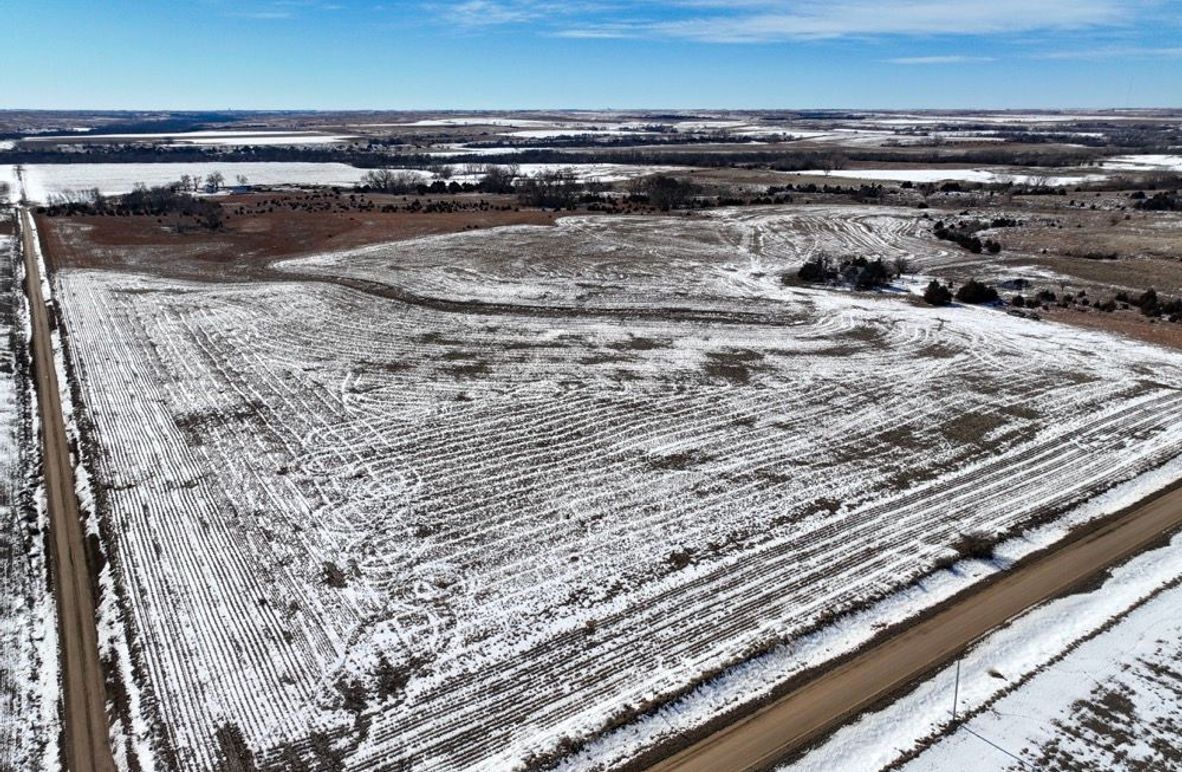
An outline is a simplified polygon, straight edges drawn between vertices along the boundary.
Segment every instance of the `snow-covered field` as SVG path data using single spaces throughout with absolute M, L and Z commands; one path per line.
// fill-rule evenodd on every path
M 543 173 L 566 170 L 570 172 L 581 182 L 609 183 L 625 181 L 654 174 L 685 172 L 687 167 L 604 163 L 591 164 L 529 163 L 512 165 L 523 178 Z M 479 169 L 470 173 L 458 173 L 453 178 L 460 181 L 478 182 L 484 171 Z
M 784 772 L 836 769 L 873 772 L 908 758 L 903 768 L 909 772 L 937 772 L 949 769 L 984 772 L 1005 769 L 1140 770 L 1175 768 L 1181 759 L 1176 741 L 1182 728 L 1182 618 L 1175 612 L 1182 601 L 1182 537 L 1175 537 L 1171 544 L 1138 556 L 1114 571 L 1101 587 L 1042 605 L 977 643 L 962 657 L 958 690 L 955 665 L 948 667 L 887 708 L 865 716 L 840 731 Z M 954 692 L 961 724 L 952 728 L 951 714 Z M 921 742 L 931 746 L 917 754 Z
M 536 139 L 576 138 L 593 139 L 597 137 L 630 137 L 659 136 L 654 132 L 647 132 L 641 129 L 624 127 L 574 126 L 568 128 L 546 129 L 534 129 L 513 131 L 501 135 L 513 138 Z
M 829 171 L 817 170 L 785 173 L 800 176 L 825 176 L 856 179 L 924 183 L 951 181 L 991 184 L 1012 183 L 1022 185 L 1034 184 L 1054 187 L 1078 185 L 1102 181 L 1109 177 L 1105 174 L 1058 175 L 1051 174 L 1043 175 L 1025 170 L 1019 173 L 1002 170 L 967 169 L 849 169 Z
M 238 731 L 261 761 L 327 746 L 353 769 L 508 769 L 762 651 L 800 638 L 844 610 L 896 595 L 930 573 L 965 531 L 1008 532 L 1166 463 L 1182 453 L 1180 356 L 1171 351 L 981 309 L 928 309 L 882 296 L 782 287 L 771 271 L 829 243 L 923 244 L 900 217 L 882 217 L 885 235 L 875 235 L 869 218 L 827 221 L 818 210 L 815 238 L 767 210 L 754 223 L 733 212 L 706 221 L 580 218 L 564 229 L 496 229 L 284 264 L 321 281 L 206 285 L 103 271 L 65 270 L 56 275 L 75 368 L 101 453 L 94 480 L 107 491 L 107 519 L 156 727 L 184 769 L 214 769 L 219 738 Z M 553 307 L 530 312 L 501 307 L 439 310 L 333 284 L 334 273 L 371 279 L 402 293 Z M 865 629 L 838 625 L 839 639 L 856 639 Z
M 736 300 L 759 306 L 778 291 L 780 274 L 823 252 L 832 255 L 858 254 L 873 259 L 906 258 L 918 272 L 972 265 L 977 276 L 1014 278 L 1004 259 L 995 258 L 991 265 L 960 248 L 934 239 L 930 234 L 933 221 L 947 215 L 933 210 L 926 221 L 912 209 L 883 207 L 795 206 L 713 210 L 699 218 L 675 220 L 659 217 L 630 217 L 609 222 L 599 217 L 565 217 L 554 227 L 523 227 L 500 229 L 494 250 L 482 234 L 461 233 L 371 247 L 344 254 L 328 254 L 280 264 L 280 269 L 336 276 L 343 275 L 405 287 L 424 294 L 462 300 L 542 304 L 559 301 L 586 306 L 605 305 L 642 308 L 652 304 L 656 291 L 663 306 L 732 308 Z M 773 301 L 770 311 L 782 308 Z
M 156 143 L 161 142 L 174 145 L 259 146 L 280 145 L 285 146 L 342 143 L 357 139 L 351 136 L 308 131 L 244 130 L 203 130 L 196 131 L 168 133 L 112 134 L 94 134 L 88 133 L 59 136 L 37 135 L 25 138 L 43 142 L 67 141 L 71 143 L 86 142 Z
M 339 163 L 279 162 L 200 162 L 196 163 L 97 164 L 31 164 L 23 166 L 26 185 L 26 195 L 31 202 L 46 202 L 51 194 L 72 190 L 87 190 L 95 188 L 106 194 L 116 194 L 130 191 L 140 182 L 150 186 L 163 185 L 175 182 L 183 175 L 204 177 L 216 171 L 223 174 L 227 184 L 234 184 L 239 175 L 245 176 L 251 185 L 272 185 L 293 184 L 351 186 L 360 182 L 366 170 Z M 9 181 L 16 189 L 14 167 L 0 167 L 0 181 Z
M 36 462 L 26 386 L 20 383 L 27 317 L 22 306 L 21 271 L 15 237 L 0 235 L 0 376 L 0 770 L 51 771 L 59 768 L 57 749 L 58 712 L 57 645 L 54 600 L 47 587 L 48 578 L 43 533 L 45 525 L 32 484 L 31 471 Z M 11 209 L 0 210 L 0 223 L 11 225 Z
M 367 170 L 339 163 L 319 162 L 201 162 L 197 163 L 96 164 L 31 164 L 23 166 L 26 196 L 32 202 L 46 202 L 52 194 L 68 191 L 83 191 L 97 188 L 104 194 L 128 193 L 139 183 L 155 186 L 176 182 L 183 175 L 205 177 L 216 171 L 222 173 L 228 185 L 234 185 L 239 175 L 246 177 L 249 185 L 297 185 L 354 186 L 361 182 Z M 523 164 L 518 166 L 519 173 L 524 176 L 561 169 L 569 170 L 580 180 L 586 182 L 619 182 L 650 174 L 680 171 L 683 167 L 649 166 L 604 163 L 600 164 Z M 8 184 L 13 190 L 19 189 L 15 166 L 0 166 L 0 183 Z M 465 174 L 462 169 L 451 178 L 462 182 L 477 182 L 483 175 L 482 167 Z M 409 170 L 428 178 L 431 172 L 421 170 Z
M 1161 171 L 1182 172 L 1182 155 L 1145 154 L 1143 155 L 1129 155 L 1112 157 L 1104 162 L 1104 167 L 1123 171 Z

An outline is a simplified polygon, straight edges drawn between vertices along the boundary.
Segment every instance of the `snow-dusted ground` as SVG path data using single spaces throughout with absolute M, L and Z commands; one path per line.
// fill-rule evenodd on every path
M 1100 588 L 1044 604 L 977 643 L 962 656 L 959 689 L 955 690 L 956 667 L 951 665 L 887 708 L 860 718 L 794 764 L 783 767 L 783 772 L 808 772 L 831 769 L 874 772 L 906 758 L 908 772 L 937 772 L 950 769 L 986 772 L 1005 769 L 1137 770 L 1176 768 L 1181 759 L 1176 741 L 1182 729 L 1182 617 L 1176 611 L 1182 600 L 1182 537 L 1177 537 L 1167 546 L 1140 555 L 1114 571 Z M 955 691 L 961 724 L 951 727 L 951 709 Z M 920 743 L 934 744 L 915 755 Z
M 922 183 L 952 181 L 992 184 L 1010 183 L 1026 185 L 1037 184 L 1055 187 L 1077 185 L 1103 181 L 1109 177 L 1105 174 L 1060 175 L 1031 173 L 1028 169 L 1021 172 L 1011 172 L 1002 170 L 962 169 L 847 169 L 826 172 L 826 170 L 816 170 L 785 173 L 793 175 L 822 176 L 845 178 Z
M 352 141 L 357 137 L 308 131 L 256 130 L 205 130 L 198 131 L 167 133 L 117 134 L 75 134 L 60 136 L 34 135 L 28 138 L 42 142 L 65 141 L 73 143 L 92 141 L 135 143 L 165 141 L 169 144 L 180 145 L 248 146 L 330 144 Z
M 1182 155 L 1146 154 L 1142 155 L 1135 155 L 1115 156 L 1105 161 L 1103 167 L 1125 171 L 1163 171 L 1182 172 Z
M 497 126 L 514 128 L 519 127 L 553 127 L 561 124 L 551 121 L 543 121 L 527 119 L 475 116 L 450 116 L 445 118 L 417 120 L 412 122 L 394 123 L 379 123 L 351 124 L 356 127 L 443 127 L 466 126 Z
M 116 194 L 131 191 L 138 182 L 153 186 L 176 182 L 183 175 L 204 177 L 216 171 L 223 174 L 227 184 L 234 184 L 238 175 L 244 175 L 252 185 L 302 184 L 351 186 L 360 182 L 366 170 L 338 163 L 276 162 L 201 162 L 197 163 L 95 164 L 30 164 L 24 166 L 27 196 L 30 201 L 46 202 L 51 194 L 71 190 L 87 190 L 95 188 L 106 194 Z M 0 179 L 12 180 L 16 177 L 12 166 L 0 167 Z
M 33 202 L 46 202 L 51 194 L 97 188 L 106 195 L 130 192 L 138 182 L 153 186 L 176 182 L 183 175 L 205 177 L 216 171 L 222 173 L 228 185 L 233 185 L 239 175 L 245 176 L 251 185 L 299 185 L 352 186 L 360 183 L 368 170 L 337 163 L 293 162 L 202 162 L 198 163 L 96 164 L 32 164 L 24 166 L 26 196 Z M 601 164 L 523 164 L 518 167 L 523 176 L 562 169 L 569 170 L 580 180 L 586 182 L 616 182 L 656 173 L 678 172 L 683 167 L 647 166 L 605 163 Z M 18 189 L 15 167 L 0 165 L 0 183 L 7 183 L 14 190 Z M 465 174 L 462 169 L 451 178 L 462 182 L 477 182 L 483 175 L 481 168 Z M 407 170 L 429 178 L 430 172 L 419 170 Z
M 611 220 L 593 216 L 563 217 L 556 227 L 520 227 L 499 230 L 495 251 L 484 234 L 460 233 L 370 247 L 345 254 L 328 254 L 280 264 L 280 268 L 336 276 L 345 274 L 372 281 L 403 286 L 425 294 L 465 300 L 537 303 L 565 299 L 585 305 L 646 306 L 653 302 L 653 283 L 658 285 L 662 304 L 703 306 L 766 297 L 780 286 L 780 275 L 822 252 L 834 256 L 853 254 L 889 261 L 905 257 L 919 273 L 971 265 L 976 276 L 1006 278 L 1031 277 L 1032 268 L 1011 269 L 1003 257 L 985 265 L 979 256 L 930 236 L 933 221 L 949 215 L 932 210 L 926 220 L 913 209 L 818 205 L 714 210 L 697 218 L 633 217 Z
M 587 126 L 574 126 L 569 128 L 520 130 L 505 133 L 501 135 L 513 138 L 538 139 L 573 138 L 578 137 L 592 139 L 596 137 L 659 136 L 654 132 L 647 132 L 640 129 L 630 128 Z
M 608 183 L 625 181 L 654 174 L 683 172 L 688 171 L 687 167 L 607 163 L 591 164 L 529 163 L 525 164 L 512 164 L 523 178 L 547 172 L 562 171 L 570 171 L 580 182 L 591 182 Z M 452 178 L 462 182 L 478 182 L 484 171 L 478 170 L 470 173 L 459 172 Z
M 927 245 L 901 216 L 829 218 L 816 209 L 812 235 L 782 212 L 720 213 L 706 220 L 579 218 L 563 229 L 519 228 L 435 238 L 285 264 L 293 272 L 357 276 L 421 294 L 585 309 L 559 314 L 444 312 L 317 281 L 202 285 L 111 272 L 68 270 L 57 274 L 74 363 L 102 453 L 93 479 L 108 492 L 108 520 L 155 717 L 184 769 L 211 769 L 216 763 L 215 733 L 232 724 L 261 758 L 304 747 L 315 731 L 352 769 L 507 769 L 761 652 L 804 644 L 817 624 L 863 603 L 904 597 L 887 622 L 938 600 L 918 590 L 962 532 L 1019 530 L 1034 517 L 1058 515 L 1116 484 L 1145 474 L 1182 454 L 1179 354 L 1087 331 L 971 308 L 929 309 L 881 296 L 783 287 L 773 272 L 826 245 L 861 244 L 887 252 Z M 831 649 L 853 644 L 874 629 L 862 618 L 823 629 Z M 665 318 L 619 318 L 618 308 L 669 309 Z M 603 755 L 622 759 L 655 738 L 651 732 Z M 752 671 L 765 688 L 786 671 Z M 673 318 L 689 311 L 713 313 L 723 321 Z
M 1023 113 L 973 114 L 960 115 L 906 114 L 891 113 L 889 114 L 872 114 L 874 123 L 899 126 L 913 126 L 931 124 L 948 124 L 959 123 L 1034 124 L 1043 123 L 1052 124 L 1083 121 L 1131 121 L 1144 120 L 1144 116 L 1135 114 L 1101 113 L 1059 113 L 1055 114 Z
M 58 770 L 57 744 L 58 720 L 57 642 L 54 600 L 47 587 L 48 575 L 44 536 L 45 514 L 31 476 L 35 463 L 35 428 L 25 387 L 17 381 L 24 368 L 22 361 L 28 327 L 21 286 L 23 276 L 15 237 L 0 235 L 0 368 L 0 770 Z M 7 207 L 0 214 L 0 223 L 11 224 L 13 216 Z

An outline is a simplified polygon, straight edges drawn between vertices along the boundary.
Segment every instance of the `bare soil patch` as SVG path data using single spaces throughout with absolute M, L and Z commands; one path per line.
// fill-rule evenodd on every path
M 482 200 L 489 208 L 473 208 L 460 211 L 381 212 L 381 205 L 403 205 L 416 197 L 386 196 L 357 197 L 377 205 L 375 212 L 349 208 L 349 194 L 340 194 L 327 201 L 329 211 L 307 211 L 303 195 L 258 193 L 227 197 L 221 200 L 227 215 L 225 226 L 217 231 L 189 229 L 178 233 L 168 217 L 116 216 L 36 217 L 48 248 L 48 257 L 53 267 L 132 269 L 188 278 L 239 278 L 257 274 L 264 264 L 276 259 L 334 251 L 411 238 L 512 225 L 553 225 L 559 213 L 516 209 L 514 199 L 502 196 L 446 197 L 439 200 L 479 207 Z M 437 202 L 435 198 L 419 198 L 424 207 Z
M 1126 311 L 1107 313 L 1067 308 L 1051 307 L 1048 311 L 1038 311 L 1045 318 L 1085 328 L 1101 330 L 1160 345 L 1182 348 L 1182 325 L 1170 323 L 1160 319 L 1152 320 L 1135 311 Z

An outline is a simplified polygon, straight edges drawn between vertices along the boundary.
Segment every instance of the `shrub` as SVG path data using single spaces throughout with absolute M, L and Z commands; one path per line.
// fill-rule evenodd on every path
M 983 533 L 969 533 L 961 536 L 952 546 L 961 559 L 971 558 L 985 560 L 991 560 L 994 556 L 994 545 L 992 540 Z
M 820 283 L 828 280 L 830 272 L 823 258 L 817 258 L 805 263 L 798 272 L 798 276 L 801 280 L 812 283 Z
M 1135 304 L 1140 307 L 1143 313 L 1147 315 L 1152 315 L 1159 305 L 1157 293 L 1152 287 L 1136 299 Z
M 952 302 L 952 293 L 947 287 L 940 285 L 938 281 L 933 279 L 925 290 L 923 297 L 928 304 L 935 306 L 946 306 Z
M 889 267 L 880 259 L 868 260 L 864 257 L 843 258 L 839 264 L 828 256 L 822 254 L 807 262 L 800 268 L 797 275 L 803 281 L 814 283 L 844 283 L 860 290 L 869 290 L 888 285 L 895 274 L 893 268 Z
M 972 278 L 968 283 L 959 288 L 955 296 L 958 301 L 969 304 L 981 304 L 995 302 L 999 301 L 999 295 L 995 289 Z

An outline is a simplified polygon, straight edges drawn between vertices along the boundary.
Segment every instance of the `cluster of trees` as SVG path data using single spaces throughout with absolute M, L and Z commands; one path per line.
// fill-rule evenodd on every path
M 994 287 L 985 284 L 974 279 L 970 279 L 970 281 L 960 287 L 955 294 L 956 300 L 968 304 L 981 304 L 997 302 L 1000 300 L 998 293 Z
M 180 232 L 191 221 L 201 227 L 213 230 L 221 229 L 223 222 L 223 209 L 217 202 L 196 197 L 183 190 L 179 184 L 151 187 L 139 182 L 131 192 L 119 196 L 107 197 L 97 189 L 86 191 L 68 191 L 51 196 L 46 206 L 38 210 L 50 216 L 73 215 L 102 215 L 119 216 L 144 215 L 160 217 L 171 216 L 174 228 Z
M 1013 296 L 1010 300 L 1010 304 L 1016 308 L 1042 309 L 1048 310 L 1050 305 L 1054 304 L 1061 308 L 1066 308 L 1076 305 L 1088 307 L 1093 307 L 1097 310 L 1110 313 L 1118 309 L 1117 298 L 1112 298 L 1103 302 L 1098 300 L 1093 303 L 1086 291 L 1081 289 L 1077 294 L 1065 293 L 1060 296 L 1048 289 L 1042 289 L 1029 298 L 1020 294 Z M 1121 297 L 1125 293 L 1120 293 L 1117 297 Z
M 908 261 L 900 256 L 889 264 L 884 263 L 880 257 L 872 261 L 860 256 L 837 259 L 823 253 L 805 263 L 799 270 L 797 276 L 800 280 L 811 283 L 844 284 L 859 290 L 870 290 L 888 286 L 891 281 L 907 272 L 910 267 Z M 789 279 L 786 275 L 781 281 L 789 283 Z
M 226 186 L 227 182 L 225 175 L 215 170 L 206 176 L 185 174 L 181 176 L 175 187 L 181 192 L 199 192 L 216 193 L 220 191 Z M 240 174 L 235 176 L 235 184 L 241 188 L 249 186 L 249 179 L 244 175 Z
M 933 228 L 933 235 L 938 239 L 950 241 L 975 254 L 980 254 L 984 251 L 994 254 L 999 253 L 1002 248 L 1000 243 L 991 239 L 982 240 L 976 235 L 976 229 L 972 227 L 947 227 L 943 221 L 938 221 Z
M 1136 209 L 1144 211 L 1182 211 L 1182 196 L 1176 191 L 1172 192 L 1161 191 L 1149 197 L 1145 197 L 1144 193 L 1134 206 Z
M 1182 321 L 1182 298 L 1176 298 L 1170 299 L 1161 297 L 1153 288 L 1150 288 L 1136 297 L 1131 297 L 1125 292 L 1118 293 L 1114 299 L 1119 302 L 1138 307 L 1145 316 L 1153 318 L 1165 317 L 1172 322 Z
M 520 177 L 519 168 L 515 165 L 489 165 L 472 167 L 470 174 L 481 174 L 480 180 L 475 183 L 461 183 L 450 179 L 454 174 L 454 169 L 449 166 L 438 167 L 436 173 L 441 178 L 429 183 L 420 173 L 406 169 L 384 167 L 371 170 L 364 175 L 358 188 L 359 192 L 373 192 L 402 195 L 414 193 L 420 195 L 471 192 L 498 193 L 511 193 L 515 191 L 515 182 Z
M 583 188 L 573 171 L 569 169 L 558 169 L 556 170 L 544 171 L 521 180 L 517 186 L 518 199 L 525 206 L 544 208 L 565 209 L 573 207 L 578 201 Z
M 935 306 L 948 306 L 954 299 L 965 304 L 981 304 L 998 302 L 1000 298 L 995 288 L 972 278 L 953 293 L 951 285 L 942 285 L 937 280 L 933 279 L 926 288 L 923 297 L 928 304 Z
M 67 189 L 62 191 L 49 194 L 47 198 L 47 204 L 44 208 L 37 210 L 52 216 L 94 214 L 107 214 L 111 212 L 111 202 L 101 192 L 97 187 L 84 190 Z
M 426 187 L 421 176 L 413 171 L 383 168 L 368 171 L 362 178 L 361 187 L 362 192 L 376 192 L 394 194 L 405 194 L 416 191 L 421 186 Z
M 699 185 L 666 175 L 659 174 L 636 180 L 632 187 L 633 195 L 662 211 L 685 208 L 703 191 Z
M 1164 318 L 1171 322 L 1182 322 L 1182 298 L 1164 298 L 1151 288 L 1135 296 L 1123 291 L 1104 301 L 1090 299 L 1086 290 L 1082 289 L 1076 293 L 1066 293 L 1058 294 L 1048 289 L 1043 289 L 1029 297 L 1019 294 L 1010 298 L 1010 304 L 1017 308 L 1049 308 L 1052 304 L 1064 309 L 1077 306 L 1090 307 L 1102 312 L 1109 313 L 1115 312 L 1119 308 L 1125 309 L 1136 308 L 1144 315 L 1151 318 Z

